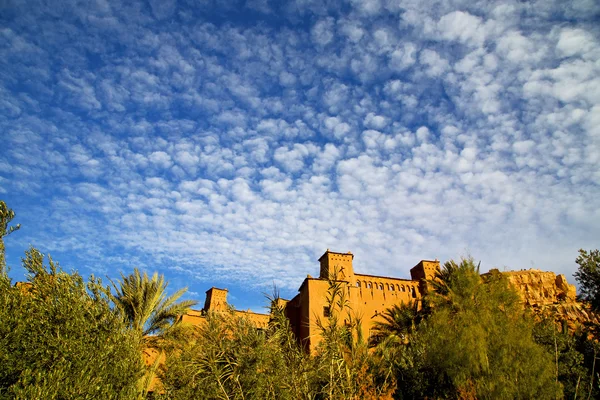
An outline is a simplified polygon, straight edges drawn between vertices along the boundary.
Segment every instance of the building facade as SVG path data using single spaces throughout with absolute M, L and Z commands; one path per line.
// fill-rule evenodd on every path
M 432 279 L 439 268 L 439 261 L 422 260 L 410 270 L 411 279 L 404 279 L 355 273 L 353 264 L 354 256 L 351 252 L 345 253 L 332 252 L 328 249 L 319 259 L 320 269 L 319 278 L 307 276 L 302 283 L 296 296 L 292 299 L 284 302 L 286 314 L 290 321 L 294 333 L 300 342 L 307 351 L 312 351 L 320 341 L 320 330 L 317 322 L 326 323 L 330 311 L 327 298 L 331 281 L 337 282 L 343 287 L 349 307 L 339 317 L 341 321 L 360 318 L 362 333 L 365 339 L 369 338 L 374 321 L 382 321 L 381 314 L 384 310 L 396 304 L 420 300 L 427 288 L 424 279 Z
M 427 289 L 425 279 L 432 279 L 439 268 L 439 261 L 422 260 L 410 270 L 411 278 L 406 279 L 355 273 L 353 264 L 354 256 L 351 252 L 345 253 L 333 252 L 328 249 L 319 259 L 320 267 L 318 279 L 308 275 L 301 284 L 297 295 L 291 300 L 280 300 L 290 321 L 293 333 L 307 351 L 314 349 L 320 340 L 319 321 L 326 323 L 330 311 L 327 298 L 331 282 L 335 282 L 343 287 L 349 307 L 339 316 L 341 322 L 359 318 L 363 336 L 366 340 L 370 336 L 373 323 L 382 320 L 381 314 L 386 309 L 396 304 L 420 300 Z M 182 323 L 193 325 L 202 324 L 208 312 L 225 313 L 232 312 L 227 302 L 228 290 L 212 287 L 207 291 L 204 306 L 201 310 L 191 310 L 182 317 Z M 234 310 L 234 315 L 250 320 L 258 329 L 265 329 L 268 325 L 271 315 L 252 312 Z
M 266 329 L 268 325 L 270 318 L 269 314 L 256 313 L 249 310 L 247 311 L 231 310 L 231 309 L 227 302 L 227 298 L 228 290 L 212 287 L 206 291 L 205 303 L 202 310 L 191 310 L 182 316 L 181 321 L 183 324 L 194 325 L 198 325 L 203 323 L 208 312 L 225 313 L 233 312 L 234 316 L 245 318 L 250 321 L 259 329 Z

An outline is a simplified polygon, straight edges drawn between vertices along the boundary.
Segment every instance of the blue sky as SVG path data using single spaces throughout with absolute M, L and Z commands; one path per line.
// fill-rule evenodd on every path
M 5 240 L 13 279 L 23 279 L 19 258 L 30 244 L 53 256 L 65 268 L 112 279 L 137 267 L 165 274 L 174 289 L 185 285 L 201 303 L 209 286 L 228 287 L 233 305 L 256 309 L 265 304 L 262 294 L 277 285 L 285 298 L 293 296 L 306 274 L 318 275 L 318 257 L 327 249 L 355 253 L 355 271 L 406 278 L 419 259 L 451 260 L 470 253 L 487 269 L 539 268 L 567 274 L 572 284 L 578 248 L 599 248 L 600 224 L 600 4 L 594 0 L 505 2 L 476 1 L 311 1 L 150 1 L 28 2 L 6 1 L 0 10 L 0 198 L 16 211 L 22 229 Z

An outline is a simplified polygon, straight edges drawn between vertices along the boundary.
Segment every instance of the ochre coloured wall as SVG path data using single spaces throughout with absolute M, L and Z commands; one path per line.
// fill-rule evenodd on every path
M 433 279 L 440 266 L 439 260 L 422 260 L 410 270 L 411 279 L 396 278 L 355 273 L 353 264 L 354 256 L 351 252 L 345 253 L 332 252 L 328 249 L 319 259 L 320 267 L 319 278 L 314 278 L 309 275 L 302 283 L 296 296 L 290 301 L 280 299 L 279 304 L 284 307 L 294 334 L 307 351 L 314 350 L 321 339 L 317 321 L 327 324 L 327 297 L 330 286 L 329 281 L 334 279 L 343 286 L 351 311 L 344 311 L 339 317 L 341 323 L 357 318 L 361 320 L 363 338 L 369 338 L 374 321 L 382 321 L 381 314 L 388 308 L 396 304 L 420 300 L 428 289 L 426 281 Z M 503 272 L 518 292 L 525 304 L 535 307 L 564 303 L 575 303 L 575 287 L 567 282 L 565 276 L 537 270 L 524 270 Z M 227 290 L 213 287 L 207 291 L 205 306 L 202 311 L 192 310 L 181 318 L 184 323 L 194 325 L 203 323 L 205 312 L 229 312 L 230 308 L 227 304 Z M 234 311 L 235 315 L 249 319 L 259 328 L 267 328 L 270 316 L 249 311 Z
M 227 302 L 227 298 L 228 290 L 212 287 L 206 292 L 205 307 L 201 310 L 191 310 L 186 314 L 181 317 L 181 322 L 190 325 L 198 325 L 204 323 L 205 319 L 206 313 L 210 312 L 223 313 L 227 313 L 232 311 Z M 271 316 L 267 314 L 256 313 L 249 310 L 245 311 L 233 310 L 233 314 L 236 316 L 246 318 L 255 325 L 258 329 L 266 329 Z
M 362 336 L 366 339 L 370 337 L 372 326 L 375 321 L 382 321 L 381 312 L 395 304 L 420 300 L 426 288 L 421 279 L 431 279 L 439 268 L 439 261 L 433 261 L 423 260 L 411 270 L 412 280 L 354 273 L 353 253 L 340 253 L 332 252 L 328 250 L 319 258 L 320 266 L 319 278 L 307 277 L 299 288 L 299 293 L 286 304 L 286 314 L 290 320 L 294 333 L 307 351 L 313 351 L 321 340 L 318 323 L 327 324 L 328 306 L 327 297 L 330 286 L 329 281 L 335 279 L 342 285 L 350 306 L 350 310 L 344 310 L 340 318 L 340 323 L 347 322 L 351 319 L 361 319 Z
M 354 273 L 353 266 L 353 255 L 351 252 L 343 253 L 332 252 L 328 250 L 319 258 L 320 266 L 320 273 L 319 278 L 329 280 L 339 280 L 352 281 Z

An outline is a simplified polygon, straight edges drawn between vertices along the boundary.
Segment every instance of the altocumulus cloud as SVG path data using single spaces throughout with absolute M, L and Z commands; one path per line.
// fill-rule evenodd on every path
M 9 258 L 14 265 L 26 243 L 33 243 L 68 265 L 111 276 L 136 265 L 160 272 L 199 291 L 215 281 L 266 288 L 274 281 L 290 296 L 307 273 L 316 274 L 316 258 L 327 248 L 356 253 L 357 270 L 401 277 L 421 258 L 453 259 L 470 251 L 485 267 L 540 268 L 571 274 L 578 247 L 597 248 L 600 226 L 600 6 L 594 1 L 481 2 L 361 1 L 271 1 L 193 2 L 174 1 L 23 4 L 9 1 L 0 16 L 0 194 L 17 212 L 24 229 L 10 239 Z

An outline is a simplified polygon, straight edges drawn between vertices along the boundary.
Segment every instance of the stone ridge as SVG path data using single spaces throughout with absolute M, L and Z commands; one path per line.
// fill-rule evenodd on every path
M 565 302 L 569 303 L 576 302 L 576 287 L 568 283 L 565 276 L 562 274 L 557 275 L 553 272 L 547 272 L 535 269 L 502 272 L 507 277 L 509 281 L 518 292 L 525 304 L 534 307 Z
M 598 316 L 590 310 L 588 305 L 577 301 L 575 285 L 569 284 L 564 275 L 535 269 L 516 271 L 506 271 L 502 273 L 516 290 L 521 298 L 525 306 L 529 307 L 537 317 L 551 317 L 559 325 L 567 325 L 569 331 L 573 332 L 583 325 L 591 323 L 598 324 Z

